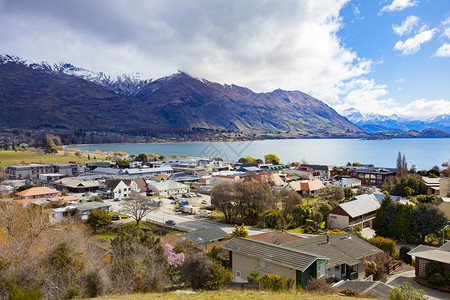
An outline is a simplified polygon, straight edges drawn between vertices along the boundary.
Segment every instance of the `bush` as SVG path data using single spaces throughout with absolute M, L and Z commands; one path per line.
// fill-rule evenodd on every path
M 35 288 L 22 288 L 18 286 L 15 286 L 9 293 L 9 299 L 12 300 L 38 300 L 42 298 L 42 291 L 40 287 L 38 286 L 33 287 Z
M 306 291 L 315 292 L 319 292 L 327 294 L 331 294 L 333 291 L 331 287 L 325 280 L 311 277 L 310 278 L 305 288 Z
M 275 291 L 279 291 L 287 289 L 287 284 L 286 280 L 284 276 L 280 276 L 273 274 L 265 274 L 258 280 L 261 284 L 261 288 L 263 289 Z
M 444 286 L 446 284 L 446 280 L 444 278 L 440 273 L 437 273 L 429 277 L 429 279 L 428 279 L 431 284 L 438 286 Z
M 251 283 L 255 283 L 259 281 L 258 279 L 259 275 L 259 272 L 255 269 L 252 271 L 251 271 L 247 278 L 247 281 Z
M 201 288 L 203 284 L 207 281 L 209 276 L 211 272 L 211 267 L 213 264 L 207 257 L 201 254 L 196 253 L 192 253 L 187 256 L 184 262 L 179 267 L 181 272 L 182 280 L 189 283 L 193 289 L 197 289 Z
M 405 263 L 410 265 L 412 264 L 412 260 L 411 256 L 407 254 L 412 249 L 408 246 L 404 245 L 400 248 L 399 252 L 399 256 L 400 260 L 404 261 Z
M 205 282 L 203 283 L 202 287 L 207 290 L 216 290 L 224 288 L 226 283 L 227 283 L 231 281 L 233 277 L 231 271 L 225 268 L 222 265 L 215 263 L 211 266 L 210 271 L 210 273 L 207 278 Z
M 111 216 L 105 210 L 99 209 L 95 209 L 90 212 L 89 217 L 86 223 L 94 230 L 98 230 L 110 224 L 111 224 L 112 220 Z
M 395 252 L 395 241 L 392 240 L 392 239 L 380 237 L 379 236 L 374 238 L 369 239 L 369 243 L 382 250 L 386 253 L 391 256 L 393 256 Z
M 434 261 L 430 261 L 426 266 L 425 270 L 426 278 L 429 279 L 431 279 L 429 278 L 437 273 L 438 273 L 442 275 L 443 274 L 443 270 L 442 267 L 439 262 Z
M 402 285 L 396 286 L 392 289 L 391 290 L 388 295 L 388 300 L 401 300 L 408 299 L 421 300 L 425 300 L 429 298 L 425 296 L 425 294 L 423 290 L 415 290 L 409 282 L 404 282 Z
M 447 285 L 450 285 L 450 270 L 444 270 L 444 277 Z

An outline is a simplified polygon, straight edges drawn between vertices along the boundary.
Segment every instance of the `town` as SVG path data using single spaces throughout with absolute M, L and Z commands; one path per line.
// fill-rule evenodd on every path
M 52 164 L 38 163 L 11 165 L 0 171 L 1 184 L 0 233 L 13 239 L 10 222 L 17 217 L 11 213 L 26 213 L 31 228 L 38 229 L 37 220 L 49 228 L 60 228 L 61 224 L 86 223 L 91 229 L 90 242 L 107 255 L 118 255 L 114 240 L 119 239 L 122 233 L 118 228 L 134 224 L 139 228 L 151 228 L 164 245 L 172 271 L 181 272 L 181 277 L 171 281 L 174 286 L 186 285 L 193 288 L 214 289 L 220 286 L 249 289 L 275 289 L 273 279 L 284 289 L 296 288 L 328 290 L 332 293 L 355 292 L 349 295 L 373 295 L 384 300 L 399 280 L 395 274 L 409 273 L 414 286 L 420 284 L 438 294 L 450 291 L 450 235 L 450 182 L 448 165 L 442 171 L 437 167 L 422 171 L 407 168 L 406 159 L 399 153 L 396 169 L 351 162 L 344 166 L 318 165 L 303 163 L 282 164 L 275 154 L 267 154 L 263 160 L 247 156 L 236 162 L 227 162 L 220 158 L 146 154 L 107 153 L 104 159 L 90 160 L 96 155 L 101 157 L 102 153 L 88 153 L 89 159 L 83 163 Z M 197 255 L 205 252 L 229 274 L 211 288 L 206 282 L 213 269 L 193 275 L 188 263 L 212 265 Z M 114 292 L 139 291 L 137 284 L 145 285 L 134 280 L 128 288 L 118 288 Z M 32 232 L 28 237 L 38 239 L 41 232 Z M 96 291 L 93 296 L 102 294 Z

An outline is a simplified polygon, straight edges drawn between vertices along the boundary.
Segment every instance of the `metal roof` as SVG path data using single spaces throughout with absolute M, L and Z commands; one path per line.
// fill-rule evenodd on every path
M 358 216 L 377 210 L 380 206 L 380 204 L 377 199 L 373 194 L 365 194 L 354 197 L 357 199 L 351 201 L 340 204 L 339 206 L 350 215 L 350 217 L 354 218 Z
M 342 264 L 353 265 L 358 264 L 360 259 L 362 259 L 363 255 L 369 256 L 382 252 L 382 250 L 359 238 L 353 235 L 333 234 L 329 236 L 330 243 L 327 243 L 327 235 L 322 235 L 305 239 L 283 244 L 283 246 L 303 251 L 317 255 L 328 257 L 330 259 L 327 265 L 327 268 Z
M 277 245 L 257 240 L 252 239 L 235 237 L 225 244 L 222 248 L 236 253 L 255 258 L 264 260 L 275 264 L 302 271 L 305 270 L 318 259 L 328 259 L 328 256 L 316 255 L 292 248 L 285 247 L 285 245 Z
M 196 230 L 179 236 L 182 239 L 190 239 L 194 244 L 196 246 L 203 244 L 206 242 L 210 242 L 224 238 L 227 234 L 225 231 L 220 228 L 216 227 L 213 228 L 203 229 Z

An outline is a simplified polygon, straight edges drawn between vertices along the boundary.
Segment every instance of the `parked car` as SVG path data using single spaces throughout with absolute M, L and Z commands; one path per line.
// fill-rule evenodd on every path
M 184 198 L 188 198 L 188 195 L 186 194 L 182 194 L 183 199 Z
M 209 204 L 211 205 L 206 205 L 204 208 L 208 210 L 215 210 L 215 205 Z
M 198 193 L 196 193 L 194 194 L 198 197 L 202 197 L 202 194 Z
M 160 200 L 156 202 L 157 206 L 163 206 L 164 202 L 161 200 Z
M 176 225 L 176 222 L 175 221 L 171 219 L 172 220 L 167 220 L 165 223 L 169 225 L 174 226 Z
M 205 200 L 202 200 L 202 204 L 207 204 L 209 203 Z
M 175 196 L 169 196 L 168 199 L 175 200 L 176 199 Z
M 110 218 L 114 221 L 121 220 L 121 216 L 117 214 L 114 215 Z

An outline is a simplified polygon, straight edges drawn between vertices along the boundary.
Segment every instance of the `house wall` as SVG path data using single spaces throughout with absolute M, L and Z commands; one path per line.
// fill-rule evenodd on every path
M 337 214 L 330 213 L 328 219 L 328 228 L 333 229 L 343 229 L 349 226 L 349 218 L 350 217 Z
M 131 188 L 126 185 L 122 180 L 116 187 L 113 191 L 114 195 L 114 199 L 120 199 L 124 198 L 129 197 L 129 196 L 131 192 Z
M 426 266 L 431 260 L 429 260 L 422 258 L 416 256 L 415 263 L 415 276 L 418 277 L 418 276 L 422 277 L 426 276 L 425 272 Z M 440 264 L 444 270 L 450 270 L 450 264 L 442 263 L 440 263 Z
M 440 187 L 439 185 L 440 191 L 440 196 L 443 197 L 450 197 L 450 178 L 442 178 L 444 179 L 440 179 L 439 184 L 440 182 Z
M 258 267 L 258 259 L 243 255 L 240 254 L 233 251 L 232 256 L 232 271 L 235 282 L 237 279 L 236 274 L 238 270 L 241 274 L 241 281 L 247 281 L 247 278 L 252 271 L 256 269 L 261 276 L 265 274 L 275 274 L 279 276 L 284 276 L 288 279 L 291 278 L 295 279 L 296 277 L 295 270 L 290 268 L 274 264 L 275 263 L 270 263 L 270 267 L 269 270 L 265 270 Z

